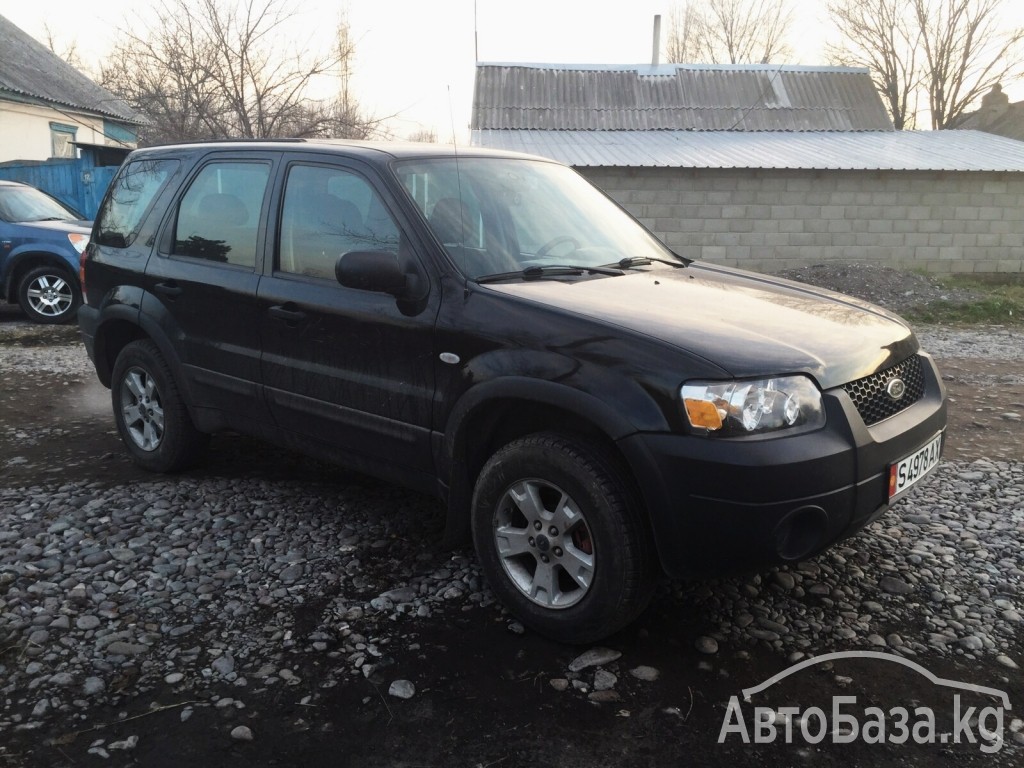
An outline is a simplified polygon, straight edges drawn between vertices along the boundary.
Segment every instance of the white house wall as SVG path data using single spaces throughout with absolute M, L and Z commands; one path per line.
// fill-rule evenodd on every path
M 52 158 L 50 122 L 76 127 L 75 142 L 102 144 L 106 143 L 103 133 L 103 120 L 67 111 L 59 111 L 41 106 L 3 101 L 0 105 L 0 162 L 19 160 L 43 161 Z

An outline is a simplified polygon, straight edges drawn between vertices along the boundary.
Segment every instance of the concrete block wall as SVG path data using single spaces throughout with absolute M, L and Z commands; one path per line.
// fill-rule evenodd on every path
M 1024 269 L 1024 174 L 899 171 L 824 171 L 636 168 L 580 168 L 582 174 L 603 189 L 681 255 L 766 272 L 837 261 L 867 262 L 934 273 L 1021 273 Z

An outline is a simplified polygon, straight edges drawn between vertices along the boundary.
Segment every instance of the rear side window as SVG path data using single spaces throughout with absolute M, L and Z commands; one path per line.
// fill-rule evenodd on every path
M 172 254 L 251 268 L 255 266 L 261 210 L 271 168 L 269 163 L 220 162 L 207 165 L 194 180 L 181 200 L 178 212 Z
M 97 217 L 96 242 L 100 245 L 118 248 L 125 248 L 131 245 L 138 234 L 150 205 L 179 166 L 179 161 L 171 159 L 133 161 L 124 166 L 112 182 L 109 192 Z

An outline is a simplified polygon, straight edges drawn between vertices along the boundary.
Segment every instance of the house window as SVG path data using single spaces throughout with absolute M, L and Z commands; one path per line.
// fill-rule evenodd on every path
M 138 137 L 136 128 L 130 124 L 114 122 L 108 120 L 104 120 L 103 127 L 103 132 L 108 144 L 113 143 L 118 145 L 134 147 L 137 145 Z
M 51 157 L 56 158 L 75 158 L 77 155 L 74 143 L 77 131 L 77 127 L 58 123 L 50 122 L 51 142 Z

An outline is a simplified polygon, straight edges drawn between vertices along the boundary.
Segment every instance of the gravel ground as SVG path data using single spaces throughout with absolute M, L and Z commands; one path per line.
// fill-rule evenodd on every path
M 130 686 L 136 696 L 166 684 L 200 695 L 216 680 L 244 689 L 293 684 L 298 655 L 323 656 L 334 663 L 318 685 L 328 689 L 348 676 L 379 676 L 388 670 L 391 645 L 440 610 L 499 610 L 470 557 L 440 555 L 430 549 L 430 502 L 386 486 L 316 485 L 259 481 L 180 479 L 101 489 L 56 484 L 0 490 L 6 523 L 0 534 L 0 646 L 6 646 L 0 669 L 0 729 L 35 730 L 55 716 L 85 721 L 94 702 Z M 702 652 L 764 644 L 794 660 L 840 648 L 881 648 L 905 655 L 952 655 L 969 659 L 991 656 L 1009 671 L 1018 669 L 1024 600 L 1024 465 L 980 461 L 948 464 L 909 500 L 855 539 L 811 561 L 765 574 L 701 584 L 670 583 L 657 599 L 661 608 L 703 616 L 710 630 L 695 641 Z
M 372 480 L 336 478 L 269 480 L 256 476 L 187 476 L 121 484 L 42 481 L 27 487 L 0 486 L 0 733 L 13 734 L 23 754 L 27 743 L 62 744 L 56 734 L 89 730 L 98 708 L 121 708 L 138 699 L 173 700 L 177 719 L 216 716 L 231 740 L 243 742 L 259 737 L 259 726 L 247 718 L 248 703 L 294 690 L 302 706 L 313 707 L 345 682 L 370 680 L 394 700 L 426 696 L 399 673 L 396 657 L 420 651 L 419 634 L 441 618 L 482 612 L 516 637 L 525 631 L 496 604 L 470 554 L 438 551 L 433 543 L 437 503 Z M 1019 690 L 1024 593 L 1024 462 L 979 460 L 943 462 L 937 474 L 864 533 L 811 561 L 761 574 L 701 583 L 668 582 L 660 588 L 653 611 L 695 617 L 688 645 L 707 659 L 743 659 L 766 651 L 792 661 L 834 650 L 879 649 L 909 657 L 992 664 Z M 64 331 L 5 325 L 0 361 L 5 383 L 33 387 L 31 376 L 59 376 L 71 384 L 94 376 L 80 346 Z M 635 653 L 629 659 L 599 649 L 589 663 L 537 662 L 538 675 L 555 690 L 591 703 L 612 702 L 637 681 L 655 680 L 660 672 Z M 1024 357 L 1024 340 L 1004 329 L 921 328 L 918 336 L 935 357 L 1019 361 Z M 67 742 L 68 764 L 134 751 L 138 734 Z M 0 437 L 17 445 L 52 438 L 49 428 L 0 423 Z M 1015 719 L 1010 726 L 1010 765 L 1024 743 L 1024 723 Z M 16 760 L 0 741 L 0 765 Z
M 934 357 L 942 359 L 959 358 L 967 358 L 993 360 L 1021 361 L 1024 354 L 1024 343 L 1021 330 L 1011 330 L 1001 326 L 985 327 L 973 329 L 956 329 L 937 326 L 921 326 L 914 328 L 922 347 Z

